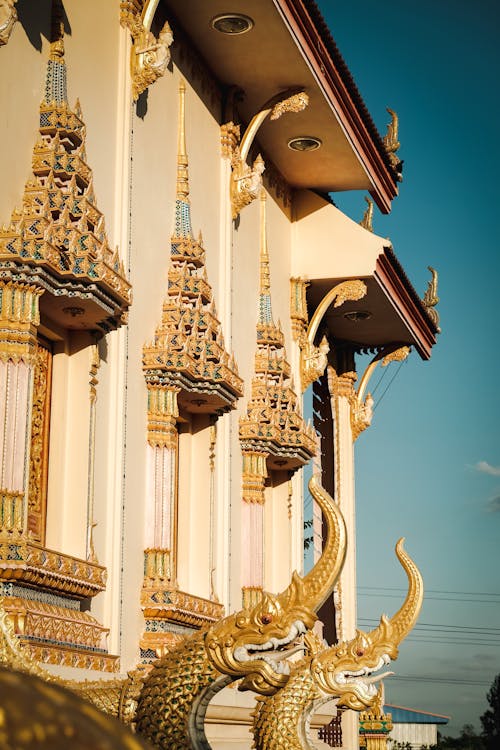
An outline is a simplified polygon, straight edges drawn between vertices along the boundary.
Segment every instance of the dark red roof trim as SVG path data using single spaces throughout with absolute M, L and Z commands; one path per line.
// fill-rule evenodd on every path
M 392 165 L 382 139 L 348 67 L 335 42 L 318 6 L 314 0 L 304 0 L 313 21 L 317 28 L 334 63 L 344 80 L 355 105 L 360 112 L 367 128 L 382 158 L 397 182 L 399 175 Z
M 430 359 L 432 347 L 436 342 L 437 326 L 430 318 L 423 303 L 408 278 L 391 247 L 385 247 L 383 252 L 377 259 L 375 270 L 375 277 L 412 333 L 414 340 L 414 345 L 423 359 Z
M 334 96 L 345 126 L 352 134 L 369 162 L 372 178 L 377 186 L 370 192 L 384 214 L 390 211 L 391 201 L 397 194 L 397 173 L 391 164 L 382 140 L 347 67 L 314 0 L 273 0 L 305 45 L 303 49 L 318 74 L 323 80 Z

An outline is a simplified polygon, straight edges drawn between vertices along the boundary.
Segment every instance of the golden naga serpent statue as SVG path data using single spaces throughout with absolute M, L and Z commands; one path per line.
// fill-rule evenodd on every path
M 290 664 L 283 658 L 295 651 L 294 644 L 298 636 L 309 630 L 317 619 L 316 612 L 332 591 L 343 565 L 346 548 L 346 528 L 339 509 L 314 477 L 308 486 L 324 515 L 328 528 L 328 533 L 322 556 L 311 571 L 303 579 L 294 572 L 290 585 L 279 595 L 264 594 L 262 600 L 250 610 L 242 610 L 223 619 L 206 630 L 189 637 L 174 650 L 156 662 L 148 676 L 139 695 L 136 716 L 136 730 L 158 748 L 173 750 L 206 750 L 210 748 L 204 732 L 204 719 L 209 700 L 225 685 L 242 678 L 239 690 L 251 689 L 262 695 L 271 695 L 284 686 L 289 678 Z
M 302 578 L 295 572 L 287 589 L 278 595 L 264 594 L 262 600 L 251 609 L 243 609 L 188 637 L 177 647 L 156 662 L 146 679 L 136 672 L 121 680 L 86 682 L 64 681 L 64 685 L 75 691 L 105 712 L 128 722 L 135 722 L 137 731 L 154 746 L 163 750 L 210 750 L 204 731 L 204 719 L 208 704 L 214 694 L 231 682 L 242 679 L 239 690 L 253 690 L 261 695 L 272 695 L 287 683 L 291 669 L 285 657 L 296 651 L 295 644 L 297 637 L 311 629 L 317 618 L 316 612 L 331 593 L 344 563 L 346 547 L 346 533 L 345 524 L 339 509 L 314 477 L 308 487 L 322 510 L 328 530 L 322 556 L 310 572 Z M 22 660 L 26 672 L 28 659 L 19 655 L 19 647 L 4 618 L 0 619 L 4 636 L 10 644 L 4 652 L 3 663 Z M 53 682 L 63 682 L 32 662 L 34 672 Z
M 286 686 L 273 696 L 259 700 L 254 715 L 254 749 L 259 750 L 313 750 L 316 746 L 309 735 L 309 725 L 312 714 L 323 704 L 332 699 L 337 699 L 337 706 L 353 709 L 357 711 L 366 710 L 376 702 L 378 694 L 374 683 L 392 673 L 375 674 L 392 660 L 397 659 L 399 645 L 412 629 L 419 615 L 423 598 L 423 584 L 420 572 L 403 548 L 403 538 L 396 544 L 396 554 L 408 577 L 409 587 L 405 601 L 396 614 L 390 619 L 383 615 L 378 627 L 370 633 L 359 631 L 351 641 L 325 647 L 314 634 L 307 634 L 305 639 L 309 654 L 294 665 Z

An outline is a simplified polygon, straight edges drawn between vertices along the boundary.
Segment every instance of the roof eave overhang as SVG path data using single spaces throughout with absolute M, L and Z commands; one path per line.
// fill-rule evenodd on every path
M 372 184 L 370 193 L 382 213 L 390 213 L 391 203 L 398 193 L 396 180 L 380 151 L 380 144 L 377 145 L 368 128 L 366 120 L 350 94 L 345 79 L 332 59 L 320 31 L 314 22 L 303 0 L 273 0 L 302 54 L 308 63 L 325 97 L 336 114 L 343 129 Z
M 432 348 L 436 342 L 437 328 L 428 315 L 422 301 L 418 296 L 408 279 L 401 265 L 397 259 L 391 247 L 386 247 L 377 259 L 374 272 L 374 277 L 386 296 L 390 301 L 412 335 L 412 343 L 422 358 L 426 360 L 430 359 Z
M 411 345 L 425 361 L 430 358 L 438 329 L 387 240 L 365 229 L 312 191 L 295 191 L 295 226 L 293 235 L 291 272 L 293 277 L 302 279 L 310 284 L 308 295 L 310 316 L 330 291 L 343 281 L 360 280 L 366 283 L 366 294 L 361 298 L 346 299 L 341 305 L 332 305 L 324 312 L 323 322 L 333 338 L 363 349 Z M 369 313 L 368 317 L 351 324 L 349 316 L 353 311 Z

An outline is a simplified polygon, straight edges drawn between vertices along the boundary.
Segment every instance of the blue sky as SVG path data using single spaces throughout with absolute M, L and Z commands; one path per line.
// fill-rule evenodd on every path
M 500 6 L 495 0 L 472 3 L 461 0 L 387 0 L 383 2 L 319 0 L 319 5 L 379 130 L 385 132 L 388 105 L 400 115 L 400 158 L 404 159 L 404 180 L 390 216 L 375 213 L 374 232 L 390 239 L 418 293 L 423 294 L 429 277 L 428 264 L 439 270 L 439 309 L 442 331 L 430 362 L 422 362 L 416 353 L 398 370 L 393 363 L 375 394 L 376 409 L 372 425 L 356 442 L 357 539 L 360 626 L 367 629 L 383 611 L 391 614 L 398 606 L 406 582 L 392 551 L 397 537 L 405 535 L 408 550 L 421 567 L 428 592 L 417 631 L 404 645 L 395 667 L 396 677 L 386 681 L 386 697 L 390 702 L 453 716 L 444 733 L 456 734 L 466 721 L 480 728 L 479 717 L 486 708 L 486 692 L 500 666 L 500 462 L 498 373 L 500 368 L 499 340 L 498 281 L 500 276 L 499 237 L 500 112 L 498 35 Z M 359 221 L 365 207 L 362 193 L 334 194 L 337 207 Z

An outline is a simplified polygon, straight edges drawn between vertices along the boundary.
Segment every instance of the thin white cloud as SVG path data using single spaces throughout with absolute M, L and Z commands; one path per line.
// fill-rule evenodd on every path
M 489 501 L 488 506 L 488 511 L 493 513 L 497 513 L 500 512 L 500 496 L 497 496 Z
M 475 469 L 480 472 L 488 474 L 494 476 L 500 476 L 500 466 L 493 466 L 485 461 L 480 461 L 475 464 Z

